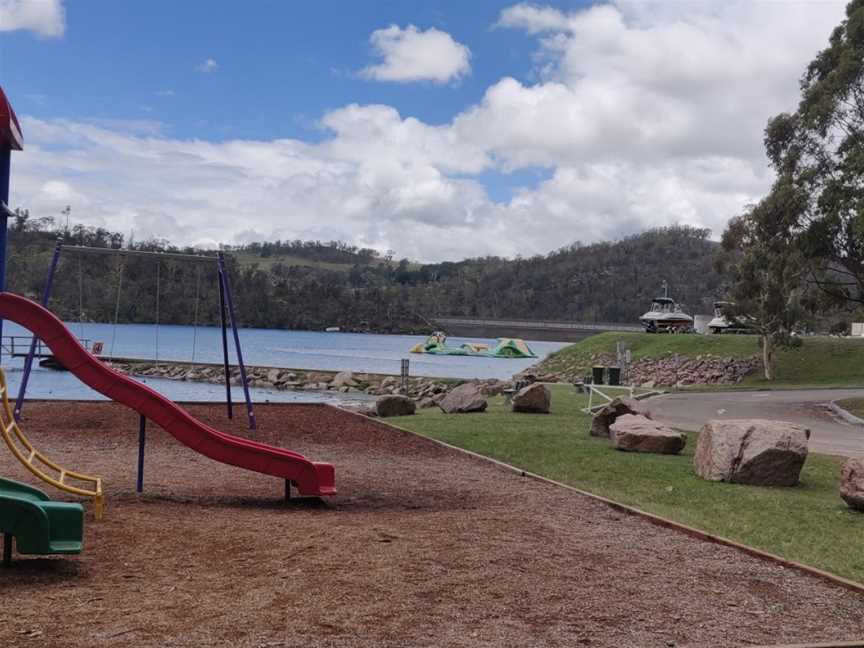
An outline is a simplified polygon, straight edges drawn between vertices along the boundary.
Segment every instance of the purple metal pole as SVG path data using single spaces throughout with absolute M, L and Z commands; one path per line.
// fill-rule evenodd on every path
M 36 353 L 38 340 L 35 334 L 32 338 L 30 348 L 27 357 L 26 357 L 22 379 L 13 414 L 16 421 L 20 421 L 20 417 L 28 384 L 34 358 Z M 42 296 L 41 303 L 42 307 L 47 307 L 49 301 L 53 283 L 54 276 L 59 262 L 60 255 L 62 248 L 62 237 L 58 237 L 53 254 Z
M 222 338 L 224 372 L 226 392 L 226 397 L 227 415 L 229 419 L 233 419 L 233 407 L 231 391 L 230 374 L 228 351 L 227 330 L 225 294 L 224 281 L 221 267 L 217 264 L 217 271 L 219 286 L 220 314 Z
M 240 375 L 246 403 L 250 429 L 255 430 L 257 425 L 248 385 L 247 377 L 241 349 L 238 330 L 236 324 L 236 319 L 229 279 L 225 264 L 223 252 L 219 252 L 218 257 L 218 261 L 223 280 L 226 304 L 229 317 L 232 329 Z

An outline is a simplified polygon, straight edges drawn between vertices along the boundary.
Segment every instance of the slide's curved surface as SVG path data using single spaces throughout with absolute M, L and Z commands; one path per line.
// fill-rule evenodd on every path
M 112 400 L 126 405 L 157 424 L 185 445 L 214 460 L 257 472 L 293 481 L 301 495 L 324 496 L 335 494 L 335 474 L 332 464 L 311 462 L 301 454 L 221 432 L 199 421 L 164 396 L 133 379 L 115 371 L 85 350 L 75 337 L 53 313 L 29 299 L 3 291 L 0 295 L 0 318 L 15 322 L 31 331 L 49 347 L 58 361 L 85 384 Z

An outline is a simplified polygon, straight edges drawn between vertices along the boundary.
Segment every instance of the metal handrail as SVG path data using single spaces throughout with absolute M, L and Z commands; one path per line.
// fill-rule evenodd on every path
M 34 336 L 23 336 L 8 335 L 0 337 L 0 352 L 4 352 L 11 357 L 16 357 L 16 347 L 20 345 L 22 350 L 17 353 L 18 357 L 24 356 L 29 352 Z M 36 354 L 41 356 L 44 349 L 50 351 L 48 346 L 41 340 L 37 338 Z M 82 338 L 78 341 L 89 351 L 92 345 L 92 340 L 88 338 Z

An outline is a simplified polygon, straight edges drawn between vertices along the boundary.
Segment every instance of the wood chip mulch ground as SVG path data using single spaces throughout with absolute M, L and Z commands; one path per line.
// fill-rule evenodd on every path
M 138 415 L 114 403 L 28 403 L 23 427 L 38 447 L 64 465 L 104 476 L 108 500 L 104 522 L 87 521 L 85 552 L 73 558 L 17 557 L 9 570 L 0 570 L 0 646 L 195 647 L 406 646 L 609 647 L 735 646 L 864 639 L 864 596 L 782 567 L 657 526 L 561 488 L 520 477 L 419 438 L 322 406 L 274 405 L 257 407 L 259 431 L 249 434 L 240 407 L 232 424 L 218 405 L 190 405 L 192 413 L 220 429 L 277 444 L 335 464 L 339 495 L 323 503 L 315 500 L 283 502 L 282 481 L 215 463 L 187 449 L 156 427 L 148 429 L 144 496 L 135 495 Z M 32 482 L 8 452 L 0 452 L 0 475 Z M 57 499 L 73 499 L 53 490 Z

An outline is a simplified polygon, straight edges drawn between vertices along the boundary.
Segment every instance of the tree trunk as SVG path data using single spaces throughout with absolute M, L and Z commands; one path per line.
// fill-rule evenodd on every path
M 762 344 L 763 366 L 765 379 L 770 381 L 773 380 L 772 353 L 770 335 L 762 335 Z

